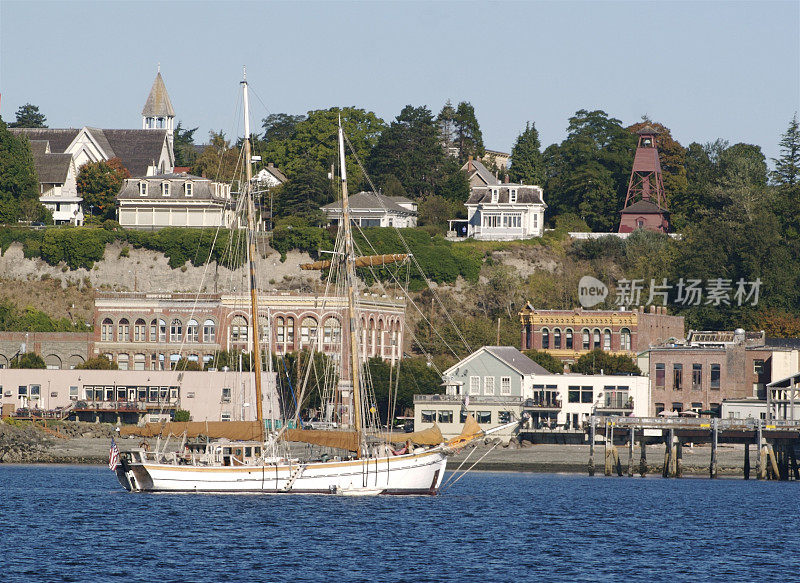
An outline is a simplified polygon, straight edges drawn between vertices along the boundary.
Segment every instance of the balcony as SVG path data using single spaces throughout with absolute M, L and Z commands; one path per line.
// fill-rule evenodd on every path
M 523 409 L 548 410 L 560 410 L 562 407 L 562 401 L 559 399 L 533 397 L 528 399 L 523 402 Z

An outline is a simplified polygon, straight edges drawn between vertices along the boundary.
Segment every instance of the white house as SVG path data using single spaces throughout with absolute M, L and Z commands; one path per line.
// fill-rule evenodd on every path
M 444 395 L 415 395 L 415 429 L 424 429 L 437 423 L 445 437 L 459 434 L 468 413 L 472 413 L 480 425 L 487 428 L 520 418 L 525 413 L 531 415 L 526 427 L 533 429 L 545 427 L 580 430 L 590 415 L 624 415 L 647 416 L 649 409 L 649 379 L 643 376 L 607 375 L 552 374 L 513 347 L 483 347 L 445 371 L 443 375 Z
M 120 225 L 127 228 L 156 229 L 170 226 L 183 227 L 219 227 L 230 228 L 234 226 L 235 212 L 229 184 L 218 183 L 208 179 L 184 173 L 126 179 L 117 197 Z
M 287 177 L 272 163 L 270 163 L 265 167 L 261 168 L 255 175 L 252 180 L 257 183 L 260 188 L 270 188 L 282 185 L 287 181 Z
M 350 196 L 349 201 L 352 219 L 354 223 L 362 227 L 393 227 L 402 228 L 415 227 L 417 223 L 417 203 L 405 197 L 389 197 L 378 193 L 361 191 Z M 338 224 L 342 214 L 341 200 L 321 207 L 331 224 Z
M 34 162 L 39 182 L 39 201 L 52 212 L 54 224 L 68 224 L 81 225 L 84 219 L 81 204 L 82 199 L 77 191 L 75 164 L 71 154 L 51 153 L 49 141 L 43 140 L 31 140 L 31 146 Z

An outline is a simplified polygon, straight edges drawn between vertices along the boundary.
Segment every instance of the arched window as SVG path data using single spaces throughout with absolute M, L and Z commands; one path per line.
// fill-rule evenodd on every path
M 162 343 L 166 343 L 167 333 L 167 325 L 165 319 L 158 319 L 158 341 Z
M 102 321 L 101 330 L 101 341 L 113 341 L 113 322 L 110 318 L 106 318 Z
M 158 342 L 158 320 L 154 319 L 150 321 L 149 332 L 149 342 Z
M 627 328 L 622 328 L 620 331 L 620 350 L 631 350 L 631 331 Z
M 330 317 L 324 322 L 323 335 L 323 342 L 326 344 L 336 344 L 341 342 L 341 325 L 338 319 L 334 317 Z
M 542 344 L 541 344 L 543 349 L 548 349 L 550 346 L 550 333 L 548 328 L 543 328 L 541 334 L 542 340 Z
M 129 354 L 117 354 L 117 364 L 119 370 L 129 370 Z
M 134 354 L 134 365 L 133 370 L 141 371 L 145 370 L 146 358 L 144 354 Z
M 286 317 L 286 348 L 288 352 L 294 349 L 295 335 L 295 321 L 293 317 Z
M 591 346 L 591 340 L 590 333 L 589 329 L 585 328 L 582 331 L 582 350 L 590 350 Z
M 170 342 L 181 342 L 183 335 L 183 325 L 180 319 L 175 318 L 171 321 L 170 328 Z
M 285 352 L 285 321 L 283 317 L 277 317 L 275 321 L 276 321 L 276 352 L 281 353 Z
M 230 335 L 230 343 L 244 343 L 248 342 L 248 323 L 244 316 L 238 315 L 231 320 Z
M 179 362 L 180 358 L 180 354 L 171 354 L 169 358 L 169 370 L 175 370 L 178 362 Z
M 603 331 L 603 350 L 608 351 L 612 350 L 611 349 L 611 332 L 608 328 Z
M 553 345 L 554 349 L 561 349 L 561 332 L 560 328 L 555 328 L 553 332 Z
M 117 342 L 128 342 L 130 339 L 130 330 L 129 319 L 123 318 L 118 322 L 117 331 Z
M 199 325 L 198 321 L 194 319 L 190 319 L 187 324 L 187 342 L 194 343 L 199 342 Z
M 261 315 L 258 317 L 259 329 L 259 339 L 263 346 L 268 344 L 270 340 L 269 334 L 270 330 L 269 320 L 268 320 L 267 316 Z
M 203 334 L 202 338 L 204 343 L 216 343 L 216 335 L 215 322 L 211 319 L 205 319 L 203 326 Z
M 597 349 L 601 347 L 601 335 L 600 330 L 596 328 L 596 329 L 593 330 L 593 349 Z
M 315 343 L 317 334 L 317 321 L 311 317 L 307 317 L 302 320 L 300 332 L 301 338 L 301 348 L 311 346 Z
M 572 350 L 574 345 L 573 342 L 573 331 L 571 328 L 567 328 L 565 332 L 565 348 L 569 350 Z
M 134 328 L 134 342 L 146 342 L 146 321 L 140 318 L 135 321 Z

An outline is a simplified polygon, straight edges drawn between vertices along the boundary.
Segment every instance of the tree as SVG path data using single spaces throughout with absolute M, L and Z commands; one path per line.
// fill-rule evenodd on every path
M 775 169 L 772 174 L 773 181 L 779 185 L 793 187 L 800 183 L 800 128 L 797 113 L 795 113 L 786 131 L 783 135 L 779 143 L 781 151 L 780 157 L 772 160 L 775 165 Z
M 195 146 L 193 135 L 198 129 L 197 127 L 190 129 L 184 129 L 180 120 L 174 130 L 174 135 L 173 146 L 176 166 L 192 166 L 196 160 L 198 156 Z
M 450 154 L 450 149 L 454 144 L 455 131 L 454 127 L 456 111 L 452 104 L 451 100 L 448 99 L 436 118 L 439 131 L 440 144 L 444 153 L 449 156 Z
M 25 199 L 19 204 L 20 214 L 20 219 L 29 223 L 34 222 L 41 222 L 47 224 L 51 224 L 53 220 L 52 212 L 36 200 L 32 199 Z
M 116 203 L 116 196 L 119 192 L 125 179 L 130 177 L 130 173 L 124 167 L 119 158 L 113 158 L 107 161 L 87 162 L 81 167 L 77 179 L 77 188 L 83 199 L 83 206 L 96 209 L 100 212 L 92 211 L 92 215 L 99 215 L 106 219 L 113 219 Z
M 43 359 L 39 354 L 33 353 L 23 353 L 12 360 L 9 368 L 16 369 L 45 369 L 46 365 Z
M 7 128 L 4 122 L 0 118 L 0 222 L 10 224 L 16 223 L 21 213 L 21 204 L 26 200 L 31 200 L 38 203 L 39 188 L 30 143 L 27 137 L 13 135 Z
M 230 141 L 226 139 L 223 131 L 216 132 L 212 131 L 209 134 L 209 145 L 204 148 L 192 166 L 191 173 L 200 176 L 221 182 L 230 183 L 240 176 L 242 169 L 240 158 L 240 151 L 232 147 Z
M 203 369 L 202 364 L 194 360 L 190 360 L 186 357 L 181 357 L 174 365 L 174 370 L 183 371 L 202 371 Z
M 463 164 L 471 156 L 476 159 L 482 157 L 485 152 L 481 131 L 475 114 L 474 107 L 468 102 L 460 102 L 456 110 L 454 120 L 454 125 L 458 149 L 458 156 L 459 162 Z
M 413 397 L 417 394 L 433 394 L 439 391 L 442 380 L 435 368 L 429 365 L 427 359 L 423 357 L 412 357 L 404 359 L 393 367 L 388 363 L 378 358 L 371 358 L 368 362 L 369 371 L 371 376 L 379 413 L 381 421 L 386 420 L 390 397 L 394 405 L 389 413 L 392 418 L 405 414 L 414 408 Z M 395 401 L 395 387 L 397 391 L 397 396 Z
M 190 412 L 186 410 L 180 409 L 176 409 L 173 416 L 173 422 L 189 422 L 191 419 Z
M 281 113 L 270 114 L 262 120 L 262 127 L 264 130 L 263 141 L 267 143 L 290 139 L 293 135 L 297 125 L 306 119 L 306 115 L 294 115 Z
M 518 183 L 530 185 L 543 185 L 545 181 L 545 174 L 544 161 L 540 150 L 541 146 L 538 133 L 534 123 L 528 122 L 524 131 L 518 137 L 511 151 L 511 167 L 509 172 L 511 180 Z
M 45 125 L 46 119 L 44 114 L 40 113 L 38 106 L 27 103 L 24 105 L 19 107 L 16 113 L 16 121 L 9 124 L 9 127 L 18 128 L 45 128 L 49 126 Z
M 534 349 L 521 351 L 526 355 L 549 372 L 553 374 L 562 374 L 564 371 L 564 364 L 562 361 L 545 351 L 538 351 Z
M 325 219 L 320 208 L 334 200 L 334 194 L 331 180 L 322 172 L 310 168 L 296 172 L 291 179 L 277 190 L 274 201 L 274 216 L 279 217 L 299 217 L 308 220 L 310 224 L 319 224 Z
M 463 203 L 446 198 L 442 196 L 432 195 L 422 200 L 418 206 L 418 217 L 420 226 L 433 226 L 438 227 L 441 232 L 445 231 L 449 225 L 449 219 L 466 218 L 466 209 Z
M 641 371 L 635 363 L 632 358 L 624 355 L 612 355 L 600 349 L 595 349 L 581 356 L 571 367 L 572 373 L 587 374 L 604 374 L 608 375 L 619 374 L 629 374 L 642 375 Z
M 406 105 L 390 126 L 382 131 L 375 146 L 369 156 L 368 166 L 373 177 L 377 178 L 382 185 L 392 177 L 396 178 L 407 192 L 414 198 L 420 198 L 434 194 L 446 179 L 447 171 L 444 153 L 439 142 L 438 133 L 431 111 L 426 106 L 416 107 Z
M 118 364 L 104 356 L 95 356 L 76 366 L 75 369 L 88 370 L 118 370 Z

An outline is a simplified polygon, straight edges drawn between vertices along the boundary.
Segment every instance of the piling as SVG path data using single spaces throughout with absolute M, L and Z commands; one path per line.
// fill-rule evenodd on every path
M 718 462 L 717 457 L 718 435 L 718 426 L 717 419 L 712 419 L 711 426 L 712 424 L 712 443 L 711 458 L 709 470 L 710 476 L 713 479 L 717 477 Z
M 629 461 L 627 473 L 628 477 L 632 477 L 634 473 L 634 455 L 635 433 L 635 428 L 632 427 L 630 430 L 629 441 Z
M 594 452 L 595 430 L 595 419 L 593 416 L 590 421 L 590 436 L 589 459 L 588 470 L 589 476 L 594 476 L 595 471 L 594 460 Z
M 641 477 L 644 478 L 647 474 L 646 444 L 645 441 L 644 434 L 642 434 L 640 445 L 641 454 L 640 455 L 639 472 Z
M 669 474 L 670 465 L 671 443 L 669 440 L 669 433 L 662 432 L 664 442 L 665 446 L 664 463 L 662 469 L 662 477 L 666 478 L 670 477 Z
M 679 438 L 675 445 L 675 450 L 676 454 L 675 458 L 676 462 L 676 469 L 675 478 L 683 478 L 682 457 L 682 444 Z
M 612 446 L 613 448 L 613 425 L 606 420 L 605 429 L 604 454 L 605 454 L 604 476 L 611 476 L 612 472 L 612 461 L 611 459 L 612 453 L 609 446 L 609 432 Z
M 743 476 L 745 480 L 750 480 L 750 444 L 745 442 L 744 447 L 744 459 Z

